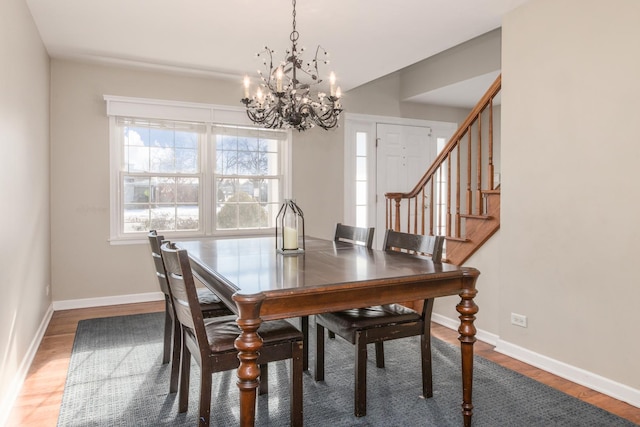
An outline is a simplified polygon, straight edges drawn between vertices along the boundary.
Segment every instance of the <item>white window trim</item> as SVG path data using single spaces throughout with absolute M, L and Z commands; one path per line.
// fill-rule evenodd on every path
M 219 124 L 237 126 L 257 127 L 249 119 L 244 108 L 210 104 L 105 95 L 106 112 L 109 119 L 110 139 L 110 236 L 108 240 L 112 245 L 148 243 L 147 239 L 142 239 L 138 236 L 127 237 L 120 234 L 121 217 L 120 200 L 121 194 L 119 168 L 113 166 L 120 164 L 121 152 L 120 139 L 114 132 L 116 117 L 127 117 L 181 121 L 200 122 L 206 125 L 209 133 L 211 124 Z M 281 157 L 283 172 L 283 198 L 292 198 L 292 184 L 291 179 L 292 165 L 291 130 L 289 130 L 287 139 L 282 145 L 283 149 Z M 210 218 L 205 217 L 201 232 L 185 234 L 180 238 L 185 240 L 191 237 L 202 237 L 206 235 L 213 235 L 213 228 Z M 213 206 L 213 200 L 202 188 L 202 204 L 210 211 Z M 201 161 L 210 154 L 208 148 L 204 147 L 201 153 Z M 219 232 L 215 235 L 224 235 L 239 234 L 235 232 Z M 209 188 L 210 183 L 205 183 L 205 187 Z M 181 233 L 171 233 L 172 237 Z

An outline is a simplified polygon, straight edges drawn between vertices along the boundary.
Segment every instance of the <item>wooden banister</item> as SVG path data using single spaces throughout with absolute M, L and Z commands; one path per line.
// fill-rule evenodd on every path
M 445 146 L 412 190 L 406 193 L 394 192 L 386 192 L 386 226 L 394 230 L 417 234 L 444 235 L 451 241 L 464 242 L 468 240 L 466 230 L 467 226 L 466 219 L 470 217 L 479 218 L 488 218 L 486 192 L 494 190 L 494 99 L 501 90 L 501 76 L 498 76 Z M 463 184 L 465 193 L 464 198 L 462 192 Z

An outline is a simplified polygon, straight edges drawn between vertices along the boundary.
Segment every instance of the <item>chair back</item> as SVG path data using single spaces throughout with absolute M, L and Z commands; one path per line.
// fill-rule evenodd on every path
M 433 262 L 440 263 L 442 260 L 442 256 L 444 241 L 444 236 L 433 236 L 421 235 L 392 231 L 387 229 L 383 246 L 384 251 L 399 250 L 404 252 L 421 254 L 431 256 Z
M 204 327 L 203 317 L 199 302 L 187 251 L 183 249 L 179 249 L 173 244 L 169 242 L 164 242 L 161 247 L 161 251 L 167 273 L 167 279 L 171 294 L 176 315 L 180 323 L 194 334 L 200 348 L 207 343 L 206 333 Z
M 344 242 L 362 245 L 371 248 L 372 246 L 375 228 L 356 227 L 337 223 L 334 241 L 339 242 Z
M 164 240 L 164 236 L 158 235 L 156 230 L 149 230 L 148 237 L 151 248 L 151 252 L 160 288 L 165 295 L 169 296 L 170 294 L 166 276 L 166 271 L 160 248 Z

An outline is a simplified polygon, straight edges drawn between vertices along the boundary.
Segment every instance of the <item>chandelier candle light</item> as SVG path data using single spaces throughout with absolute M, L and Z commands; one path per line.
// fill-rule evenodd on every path
M 296 0 L 293 0 L 293 29 L 290 35 L 291 49 L 286 50 L 285 60 L 275 67 L 273 61 L 274 51 L 267 47 L 258 56 L 263 58 L 265 73 L 258 69 L 260 82 L 254 96 L 250 96 L 251 82 L 247 75 L 244 79 L 244 98 L 240 101 L 245 105 L 248 117 L 255 123 L 266 128 L 291 128 L 303 131 L 318 126 L 326 130 L 336 127 L 342 108 L 340 103 L 341 91 L 336 85 L 335 73 L 331 72 L 329 79 L 330 94 L 322 92 L 312 93 L 311 88 L 320 84 L 323 80 L 319 78 L 318 63 L 328 64 L 328 54 L 322 47 L 318 46 L 313 60 L 305 64 L 300 56 L 304 49 L 298 51 L 297 44 L 299 34 L 296 28 Z M 298 79 L 301 74 L 307 75 L 311 82 L 303 83 Z

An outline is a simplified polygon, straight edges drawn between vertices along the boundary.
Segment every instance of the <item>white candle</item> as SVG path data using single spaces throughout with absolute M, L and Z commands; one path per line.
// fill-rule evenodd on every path
M 276 73 L 276 83 L 277 89 L 276 87 L 277 92 L 282 92 L 283 83 L 282 85 L 283 77 L 283 72 L 282 67 L 278 67 Z
M 288 227 L 284 227 L 283 234 L 283 241 L 284 239 L 283 249 L 298 249 L 298 231 L 294 228 Z
M 250 79 L 248 78 L 250 77 L 246 76 L 244 78 L 244 96 L 245 98 L 249 98 Z
M 264 99 L 262 91 L 260 88 L 258 88 L 256 93 L 256 97 L 259 109 L 260 108 L 262 108 L 262 106 Z
M 336 78 L 334 72 L 331 72 L 330 75 L 330 94 L 331 96 L 335 96 L 336 95 L 335 88 Z

